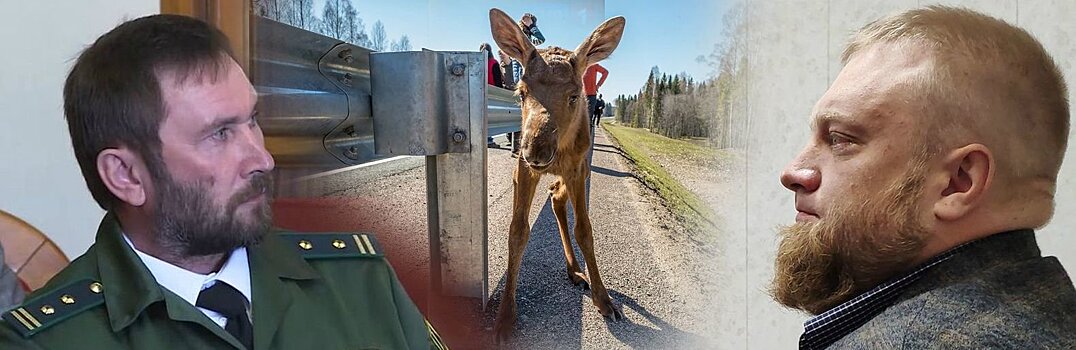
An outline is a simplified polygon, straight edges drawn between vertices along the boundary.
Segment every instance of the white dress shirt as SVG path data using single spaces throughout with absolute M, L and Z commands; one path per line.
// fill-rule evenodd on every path
M 230 254 L 219 271 L 205 275 L 196 273 L 168 263 L 138 250 L 124 234 L 124 240 L 136 253 L 160 286 L 174 293 L 192 305 L 196 305 L 199 293 L 203 290 L 215 284 L 218 280 L 225 282 L 241 292 L 247 300 L 248 317 L 252 306 L 250 275 L 246 249 L 242 247 L 235 250 Z M 196 308 L 217 324 L 223 328 L 227 322 L 226 317 L 214 311 L 198 307 Z

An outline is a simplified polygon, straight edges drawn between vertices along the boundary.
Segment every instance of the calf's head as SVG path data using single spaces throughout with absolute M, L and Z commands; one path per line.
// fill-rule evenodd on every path
M 556 159 L 558 152 L 570 151 L 581 128 L 589 126 L 585 111 L 587 102 L 583 92 L 582 77 L 588 66 L 606 58 L 615 50 L 621 39 L 625 25 L 624 17 L 614 17 L 601 24 L 572 52 L 556 46 L 537 50 L 513 20 L 500 9 L 490 9 L 491 28 L 494 39 L 502 51 L 519 62 L 524 68 L 524 72 L 517 86 L 522 112 L 522 126 L 521 157 L 528 166 L 535 170 L 544 170 Z

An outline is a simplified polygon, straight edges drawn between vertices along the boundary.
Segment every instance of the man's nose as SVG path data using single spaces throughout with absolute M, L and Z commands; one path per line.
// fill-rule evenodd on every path
M 784 187 L 794 192 L 805 192 L 809 193 L 817 190 L 820 184 L 821 175 L 819 170 L 815 167 L 808 165 L 804 158 L 802 153 L 785 168 L 780 177 L 781 182 Z
M 260 126 L 256 126 L 246 133 L 244 149 L 244 162 L 248 167 L 244 173 L 249 175 L 258 172 L 267 173 L 273 170 L 275 166 L 275 161 L 265 147 L 263 135 Z

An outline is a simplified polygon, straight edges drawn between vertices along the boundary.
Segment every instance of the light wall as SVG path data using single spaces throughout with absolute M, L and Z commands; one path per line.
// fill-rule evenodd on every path
M 74 157 L 62 110 L 62 85 L 70 68 L 80 51 L 98 37 L 123 21 L 158 12 L 160 0 L 34 1 L 2 0 L 0 4 L 5 17 L 0 23 L 0 45 L 3 49 L 0 58 L 0 209 L 20 217 L 49 235 L 71 259 L 84 252 L 92 242 L 99 222 L 104 213 L 91 198 Z
M 793 193 L 783 188 L 778 178 L 781 171 L 806 143 L 809 131 L 807 119 L 812 108 L 841 69 L 840 54 L 849 35 L 870 21 L 893 12 L 936 3 L 912 0 L 814 0 L 747 0 L 748 36 L 748 78 L 745 100 L 747 107 L 749 143 L 742 169 L 743 196 L 746 200 L 718 209 L 728 218 L 743 223 L 729 226 L 721 259 L 723 295 L 716 298 L 716 313 L 720 316 L 718 337 L 731 348 L 795 348 L 806 315 L 784 309 L 771 300 L 765 291 L 772 277 L 774 255 L 777 244 L 775 227 L 794 221 Z M 1076 86 L 1076 3 L 1070 0 L 978 0 L 974 1 L 942 1 L 941 4 L 965 6 L 998 17 L 1027 29 L 1040 40 L 1058 62 L 1070 86 Z M 1056 214 L 1052 223 L 1040 231 L 1038 238 L 1044 254 L 1057 256 L 1072 275 L 1076 270 L 1076 236 L 1071 234 L 1076 222 L 1076 172 L 1076 142 L 1071 140 L 1058 185 Z M 1076 89 L 1070 88 L 1070 101 L 1076 100 L 1072 94 Z

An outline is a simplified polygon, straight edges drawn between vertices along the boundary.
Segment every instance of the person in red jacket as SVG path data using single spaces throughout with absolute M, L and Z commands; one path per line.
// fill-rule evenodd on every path
M 597 112 L 598 99 L 597 97 L 598 89 L 601 87 L 608 76 L 608 70 L 599 64 L 596 63 L 588 67 L 583 77 L 585 93 L 588 101 L 588 115 L 590 116 L 592 125 L 597 125 L 597 122 L 600 117 Z M 600 72 L 602 78 L 598 79 L 597 76 Z
M 484 52 L 487 56 L 487 84 L 494 86 L 504 88 L 503 74 L 500 68 L 500 65 L 493 55 L 491 47 L 487 42 L 480 45 L 480 51 Z M 492 147 L 498 147 L 491 136 L 487 136 L 487 146 Z
M 488 71 L 487 74 L 488 84 L 498 87 L 504 88 L 503 75 L 500 69 L 500 65 L 494 56 L 491 47 L 487 42 L 480 45 L 480 51 L 484 52 L 487 56 L 487 67 Z

